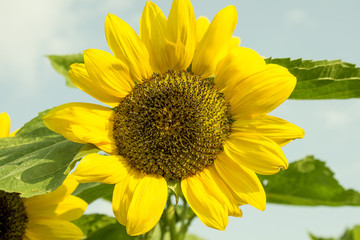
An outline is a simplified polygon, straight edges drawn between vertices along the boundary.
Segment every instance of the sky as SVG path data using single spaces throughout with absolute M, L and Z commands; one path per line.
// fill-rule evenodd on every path
M 137 32 L 141 13 L 146 1 L 110 0 L 97 1 L 93 0 L 36 0 L 30 1 L 24 0 L 0 1 L 0 112 L 6 112 L 11 116 L 13 132 L 42 111 L 69 102 L 99 102 L 77 89 L 71 89 L 65 86 L 63 77 L 55 73 L 45 55 L 79 53 L 86 49 L 93 48 L 109 51 L 104 34 L 104 21 L 107 13 L 113 13 L 129 23 Z M 360 66 L 360 32 L 358 28 L 360 21 L 360 1 L 356 0 L 276 0 L 272 1 L 262 0 L 251 1 L 237 0 L 218 1 L 214 0 L 192 0 L 196 16 L 206 16 L 211 20 L 220 9 L 229 5 L 235 5 L 238 12 L 238 23 L 234 35 L 242 37 L 242 46 L 252 48 L 265 57 L 285 57 L 309 59 L 340 59 Z M 311 154 L 326 162 L 344 188 L 352 188 L 360 191 L 360 151 L 359 146 L 360 126 L 360 99 L 348 100 L 330 100 L 310 101 L 288 100 L 271 114 L 285 119 L 305 129 L 306 135 L 303 140 L 297 140 L 282 148 L 290 163 Z M 209 240 L 224 239 L 235 239 L 257 240 L 261 239 L 292 240 L 309 239 L 306 233 L 310 232 L 320 236 L 340 236 L 346 228 L 360 223 L 360 209 L 355 207 L 299 207 L 269 204 L 263 213 L 249 206 L 242 208 L 244 214 L 243 218 L 231 218 L 225 232 L 217 231 L 204 226 L 199 220 L 195 220 L 189 231 Z M 89 206 L 87 213 L 100 212 L 112 215 L 111 205 L 102 201 L 98 201 Z M 167 16 L 171 5 L 169 0 L 153 0 Z

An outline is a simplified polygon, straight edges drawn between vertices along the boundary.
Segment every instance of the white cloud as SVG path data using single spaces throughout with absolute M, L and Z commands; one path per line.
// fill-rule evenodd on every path
M 305 21 L 306 15 L 304 11 L 300 9 L 295 9 L 288 11 L 286 14 L 287 21 L 290 23 L 294 23 L 297 24 Z
M 106 9 L 110 9 L 108 10 L 117 9 L 121 9 L 125 11 L 131 7 L 134 6 L 135 2 L 136 1 L 125 1 L 113 0 L 109 0 L 107 1 L 103 1 L 105 2 L 101 5 Z
M 62 23 L 58 21 L 63 17 L 62 14 L 68 10 L 70 4 L 69 0 L 58 1 L 36 0 L 38 1 L 17 0 L 13 1 L 7 1 L 2 4 L 2 12 L 0 15 L 0 28 L 2 31 L 2 38 L 0 38 L 0 51 L 1 53 L 0 64 L 3 68 L 0 74 L 0 81 L 14 80 L 13 84 L 17 84 L 21 95 L 36 89 L 37 82 L 36 77 L 36 69 L 39 62 L 43 57 L 42 49 L 52 44 L 51 40 Z
M 0 46 L 0 85 L 10 86 L 15 84 L 17 86 L 15 94 L 19 96 L 26 96 L 37 95 L 40 88 L 41 81 L 47 81 L 39 78 L 39 72 L 48 67 L 48 63 L 44 56 L 48 54 L 64 54 L 78 52 L 90 46 L 79 46 L 94 37 L 84 35 L 83 32 L 94 34 L 98 32 L 92 32 L 92 26 L 88 22 L 101 15 L 105 21 L 106 13 L 112 10 L 126 13 L 134 3 L 131 1 L 119 0 L 95 1 L 83 1 L 65 0 L 57 1 L 37 0 L 33 1 L 23 0 L 15 0 L 3 2 L 0 17 L 0 27 L 1 31 Z
M 318 117 L 322 120 L 327 128 L 342 128 L 346 129 L 351 125 L 356 125 L 360 120 L 360 101 L 349 100 L 347 103 L 346 107 L 342 107 L 342 108 L 336 106 L 336 105 L 329 109 L 324 109 L 318 113 Z M 347 100 L 342 100 L 345 101 Z
M 339 127 L 343 127 L 349 124 L 351 120 L 351 116 L 348 115 L 348 113 L 341 111 L 330 111 L 332 110 L 325 112 L 324 115 L 326 126 L 330 127 L 331 128 Z

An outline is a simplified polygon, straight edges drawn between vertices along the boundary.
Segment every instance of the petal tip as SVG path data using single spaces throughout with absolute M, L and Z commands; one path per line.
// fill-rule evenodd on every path
M 305 130 L 301 128 L 299 128 L 300 132 L 299 134 L 299 138 L 301 138 L 301 139 L 305 137 Z
M 232 15 L 236 17 L 236 21 L 237 19 L 237 10 L 235 6 L 236 5 L 230 5 L 224 8 L 224 10 L 228 11 L 230 14 L 230 11 Z
M 108 13 L 106 17 L 106 18 L 110 18 L 117 17 L 117 16 L 111 13 Z

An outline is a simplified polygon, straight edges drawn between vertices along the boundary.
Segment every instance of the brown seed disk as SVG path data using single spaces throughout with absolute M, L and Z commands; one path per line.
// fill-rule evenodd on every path
M 123 99 L 115 110 L 114 125 L 114 137 L 119 154 L 127 158 L 131 166 L 148 174 L 153 173 L 160 175 L 167 179 L 173 179 L 178 180 L 195 174 L 213 163 L 217 153 L 223 149 L 223 143 L 230 133 L 231 119 L 228 110 L 228 105 L 225 101 L 222 93 L 217 90 L 214 83 L 209 79 L 203 79 L 187 71 L 175 72 L 171 71 L 164 74 L 154 74 L 153 77 L 136 86 L 130 94 Z
M 23 235 L 25 234 L 26 226 L 27 221 L 28 223 L 28 218 L 25 207 L 18 193 L 10 193 L 0 190 L 0 239 L 15 240 L 23 239 Z

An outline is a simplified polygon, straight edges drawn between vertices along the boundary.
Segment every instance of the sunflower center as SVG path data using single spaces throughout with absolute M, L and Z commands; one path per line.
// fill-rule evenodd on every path
M 20 197 L 18 193 L 10 193 L 0 190 L 0 235 L 1 239 L 14 240 L 22 240 L 25 232 L 26 226 L 27 221 L 28 223 L 28 217 L 23 202 Z
M 152 78 L 146 80 L 142 83 L 135 86 L 132 92 L 121 101 L 115 111 L 114 126 L 114 137 L 119 154 L 127 158 L 131 166 L 148 174 L 154 173 L 162 176 L 166 179 L 173 179 L 178 180 L 195 174 L 213 163 L 218 152 L 222 150 L 224 141 L 230 133 L 231 121 L 228 111 L 228 105 L 225 101 L 222 93 L 217 90 L 214 83 L 209 79 L 203 79 L 187 71 L 176 72 L 171 71 L 164 74 L 153 74 Z

